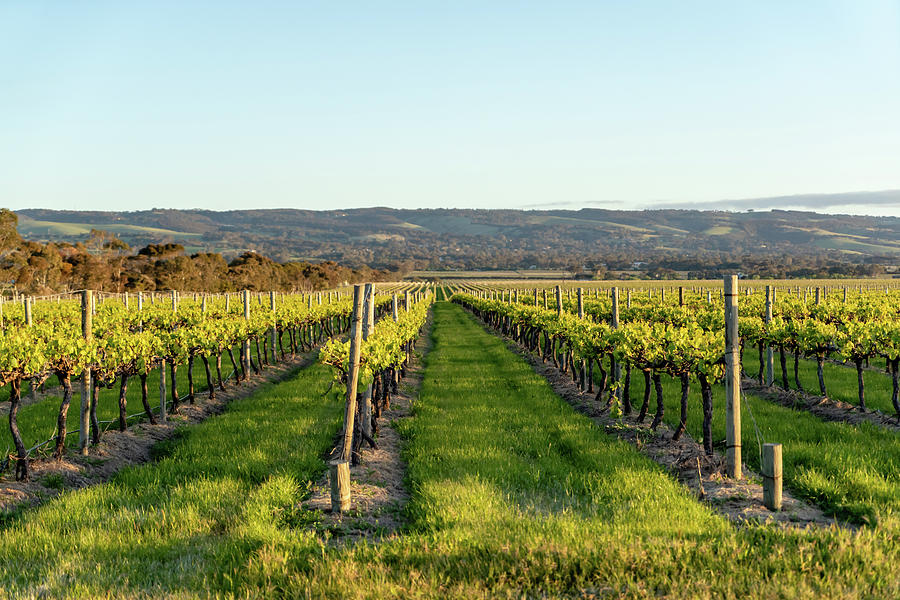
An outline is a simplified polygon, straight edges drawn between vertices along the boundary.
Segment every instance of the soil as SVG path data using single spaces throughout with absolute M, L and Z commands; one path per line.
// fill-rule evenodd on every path
M 124 467 L 151 461 L 151 449 L 157 443 L 172 436 L 176 430 L 186 425 L 195 424 L 222 412 L 229 402 L 250 395 L 263 384 L 287 379 L 299 369 L 314 362 L 318 350 L 314 350 L 266 367 L 259 376 L 251 372 L 247 381 L 238 385 L 226 381 L 226 391 L 216 390 L 216 400 L 209 400 L 206 390 L 195 394 L 195 404 L 180 404 L 177 414 L 168 414 L 167 423 L 152 425 L 147 421 L 131 425 L 127 431 L 111 430 L 104 432 L 99 445 L 89 447 L 88 456 L 81 456 L 69 447 L 62 461 L 56 461 L 52 457 L 30 460 L 30 480 L 26 482 L 14 481 L 9 473 L 0 482 L 0 516 L 39 504 L 67 490 L 82 488 L 106 481 Z
M 325 533 L 329 544 L 342 545 L 353 543 L 363 538 L 369 541 L 386 540 L 398 536 L 405 524 L 404 509 L 410 496 L 404 484 L 406 465 L 402 457 L 402 439 L 396 429 L 398 422 L 409 417 L 412 405 L 417 401 L 424 370 L 423 359 L 431 347 L 430 333 L 433 318 L 430 314 L 416 343 L 416 349 L 398 388 L 398 393 L 391 396 L 389 409 L 385 410 L 377 421 L 376 439 L 377 449 L 362 445 L 360 464 L 350 468 L 351 494 L 351 509 L 343 514 L 331 512 L 330 481 L 327 473 L 313 486 L 310 497 L 299 505 L 306 512 L 315 530 Z M 339 456 L 339 440 L 335 448 L 323 459 L 327 462 Z
M 617 417 L 611 416 L 603 401 L 595 401 L 595 392 L 585 392 L 567 375 L 562 373 L 550 363 L 545 363 L 512 339 L 502 336 L 510 349 L 524 358 L 538 374 L 546 378 L 556 393 L 577 410 L 590 418 L 608 433 L 631 443 L 643 454 L 666 468 L 700 500 L 736 524 L 765 523 L 787 528 L 849 526 L 828 516 L 820 509 L 793 496 L 787 488 L 783 488 L 783 505 L 781 511 L 771 511 L 763 505 L 762 477 L 743 465 L 744 479 L 737 481 L 725 477 L 725 457 L 719 454 L 707 455 L 701 446 L 686 431 L 677 442 L 672 440 L 673 431 L 663 422 L 654 433 L 649 426 L 654 414 L 649 413 L 644 423 L 638 423 L 636 415 Z M 493 330 L 494 335 L 500 335 L 499 331 Z

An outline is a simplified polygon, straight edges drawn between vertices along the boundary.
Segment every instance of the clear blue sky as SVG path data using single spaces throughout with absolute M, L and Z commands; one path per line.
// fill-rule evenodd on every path
M 636 208 L 670 202 L 685 203 L 804 193 L 900 189 L 900 0 L 528 2 L 452 1 L 370 2 L 78 1 L 0 0 L 0 206 L 90 209 L 298 207 L 320 209 L 368 206 L 517 208 L 603 206 Z M 900 215 L 900 205 L 891 202 L 862 211 Z

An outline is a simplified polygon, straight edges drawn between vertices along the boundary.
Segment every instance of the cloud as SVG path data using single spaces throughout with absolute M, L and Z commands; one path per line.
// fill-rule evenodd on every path
M 704 210 L 733 210 L 737 211 L 752 210 L 787 209 L 806 209 L 821 212 L 826 209 L 838 207 L 859 207 L 876 206 L 882 208 L 900 208 L 900 190 L 885 190 L 883 191 L 838 193 L 834 194 L 802 194 L 786 196 L 740 199 L 728 199 L 717 201 L 689 202 L 661 202 L 643 205 L 644 209 L 681 209 Z

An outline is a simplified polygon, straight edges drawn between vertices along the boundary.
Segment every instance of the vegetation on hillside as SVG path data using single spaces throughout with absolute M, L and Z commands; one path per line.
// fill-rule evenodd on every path
M 725 271 L 770 278 L 875 275 L 896 264 L 900 251 L 900 218 L 820 214 L 794 211 L 740 212 L 684 210 L 550 210 L 546 211 L 445 209 L 400 210 L 378 207 L 348 210 L 261 210 L 217 211 L 155 209 L 130 212 L 98 212 L 22 210 L 19 230 L 25 238 L 44 241 L 86 239 L 91 227 L 115 232 L 134 247 L 151 243 L 176 242 L 204 252 L 216 252 L 232 258 L 250 249 L 282 262 L 297 260 L 332 260 L 358 269 L 363 266 L 405 272 L 416 269 L 443 270 L 552 268 L 595 274 L 601 278 L 638 277 L 655 279 L 674 277 L 717 278 Z
M 222 292 L 243 289 L 297 291 L 325 289 L 352 282 L 389 279 L 388 273 L 363 266 L 352 270 L 333 261 L 314 263 L 300 261 L 279 262 L 253 251 L 243 251 L 229 262 L 222 254 L 211 252 L 187 253 L 184 246 L 178 243 L 151 243 L 135 252 L 123 239 L 105 230 L 93 229 L 85 240 L 76 242 L 37 242 L 24 240 L 17 231 L 18 218 L 16 214 L 6 209 L 0 209 L 0 277 L 6 289 L 14 288 L 21 293 L 41 295 L 84 288 L 110 292 L 167 290 L 172 289 L 195 291 Z

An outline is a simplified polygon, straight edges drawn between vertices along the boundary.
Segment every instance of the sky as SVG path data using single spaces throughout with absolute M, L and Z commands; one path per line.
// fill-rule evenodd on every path
M 879 201 L 853 204 L 800 195 L 900 189 L 900 0 L 610 1 L 303 2 L 0 0 L 0 207 L 93 210 L 291 208 L 322 209 L 385 206 L 400 208 L 643 208 L 660 206 L 747 209 L 747 199 L 781 197 L 752 205 L 900 216 L 900 194 L 878 195 Z

